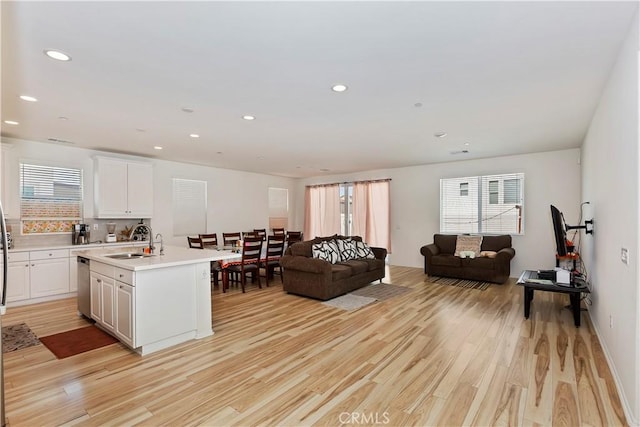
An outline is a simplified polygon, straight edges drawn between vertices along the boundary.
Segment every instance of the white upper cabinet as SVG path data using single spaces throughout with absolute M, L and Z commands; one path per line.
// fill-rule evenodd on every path
M 99 157 L 95 158 L 95 176 L 94 180 L 95 186 L 95 210 L 97 218 L 151 218 L 153 211 L 153 166 L 149 163 L 134 162 L 118 159 Z

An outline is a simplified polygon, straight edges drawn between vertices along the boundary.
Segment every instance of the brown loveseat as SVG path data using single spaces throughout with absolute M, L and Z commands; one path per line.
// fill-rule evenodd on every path
M 280 263 L 283 269 L 283 290 L 289 293 L 325 300 L 333 298 L 362 287 L 385 276 L 385 259 L 387 252 L 384 248 L 371 247 L 375 258 L 368 258 L 354 259 L 334 264 L 324 260 L 312 257 L 312 248 L 313 244 L 331 240 L 349 238 L 359 241 L 363 240 L 357 236 L 348 237 L 335 235 L 328 237 L 317 237 L 312 240 L 295 243 L 289 247 L 281 258 Z
M 495 252 L 495 257 L 481 256 L 473 258 L 461 258 L 455 255 L 457 235 L 434 234 L 434 243 L 421 247 L 420 252 L 425 258 L 425 274 L 432 276 L 438 276 L 503 283 L 507 281 L 510 275 L 510 261 L 515 255 L 510 235 L 483 236 L 480 251 L 490 251 Z

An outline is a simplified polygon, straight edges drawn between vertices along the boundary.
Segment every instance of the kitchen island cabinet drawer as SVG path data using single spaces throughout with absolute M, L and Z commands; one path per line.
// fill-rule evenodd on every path
M 115 267 L 104 263 L 93 261 L 91 262 L 90 263 L 90 271 L 94 271 L 107 277 L 114 278 L 114 271 Z
M 132 270 L 126 270 L 121 268 L 115 267 L 114 266 L 115 271 L 114 278 L 118 281 L 131 285 L 133 285 L 133 281 L 134 273 Z

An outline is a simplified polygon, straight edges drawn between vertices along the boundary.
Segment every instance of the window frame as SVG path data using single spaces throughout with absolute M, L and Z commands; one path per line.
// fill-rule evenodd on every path
M 63 235 L 72 233 L 72 224 L 83 222 L 84 214 L 85 190 L 84 168 L 79 165 L 28 159 L 19 159 L 18 164 L 18 211 L 21 235 Z M 27 215 L 24 211 L 28 209 L 27 202 L 50 200 L 54 203 L 70 202 L 76 205 L 77 215 Z M 43 180 L 43 184 L 50 183 L 52 193 L 50 197 L 38 196 L 34 185 L 25 185 L 25 168 L 42 169 L 33 173 L 32 179 L 38 179 L 37 173 L 46 174 L 45 170 L 50 168 L 51 180 Z M 55 197 L 56 181 L 59 186 L 62 180 L 55 180 L 55 169 L 59 169 L 64 174 L 68 174 L 69 179 L 79 179 L 79 189 L 73 192 L 80 197 Z M 29 196 L 24 197 L 25 188 L 32 188 Z
M 522 171 L 511 173 L 445 178 L 440 178 L 440 233 L 458 234 L 469 233 L 481 235 L 491 235 L 500 234 L 525 235 L 524 218 L 524 211 L 525 199 L 524 195 L 525 175 Z M 468 183 L 467 192 L 463 194 L 463 187 L 464 183 Z M 513 182 L 519 182 L 519 185 L 509 184 L 505 185 L 506 181 Z M 511 191 L 507 195 L 504 191 Z

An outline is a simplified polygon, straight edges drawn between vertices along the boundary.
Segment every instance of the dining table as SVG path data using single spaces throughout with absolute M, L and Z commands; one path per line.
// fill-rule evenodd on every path
M 217 251 L 225 255 L 223 259 L 218 260 L 222 271 L 223 292 L 225 292 L 229 284 L 229 274 L 228 267 L 230 266 L 242 264 L 242 248 L 234 246 L 222 246 L 224 247 L 212 248 L 206 248 L 205 250 Z M 263 245 L 260 257 L 260 263 L 265 263 L 265 262 L 278 260 L 281 256 L 271 256 L 267 257 L 267 249 L 266 245 Z

